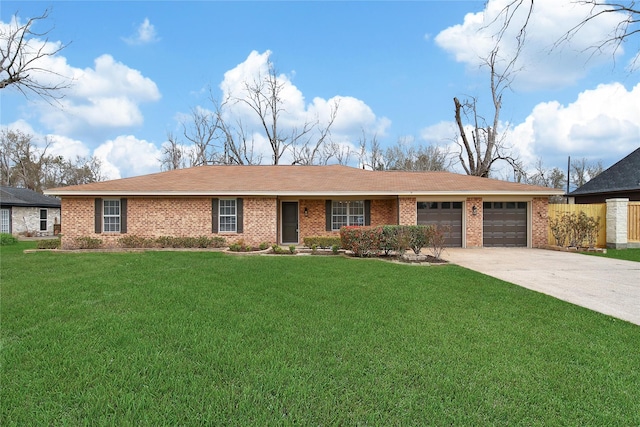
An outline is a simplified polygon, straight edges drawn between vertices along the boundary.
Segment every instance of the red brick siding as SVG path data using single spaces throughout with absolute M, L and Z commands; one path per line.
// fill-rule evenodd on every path
M 549 202 L 548 197 L 543 198 L 533 198 L 531 205 L 532 211 L 532 241 L 531 246 L 535 248 L 543 247 L 548 244 L 548 206 Z
M 277 221 L 278 217 L 277 212 L 277 200 L 274 198 L 243 198 L 243 214 L 244 218 L 243 229 L 242 237 L 246 244 L 255 245 L 262 243 L 272 244 L 277 242 Z
M 127 234 L 142 237 L 176 236 L 185 237 L 213 236 L 212 225 L 211 198 L 132 198 L 127 198 Z M 276 199 L 243 198 L 243 233 L 218 233 L 232 243 L 241 239 L 247 244 L 254 245 L 264 242 L 271 243 L 276 241 Z M 105 233 L 95 234 L 94 229 L 94 198 L 62 198 L 62 246 L 70 246 L 76 237 L 97 237 L 103 240 L 105 246 L 114 246 L 122 235 L 117 233 Z
M 417 202 L 416 198 L 399 198 L 399 225 L 417 225 Z
M 398 214 L 397 199 L 380 199 L 378 200 L 371 200 L 371 226 L 388 225 L 398 224 Z
M 479 198 L 467 198 L 466 201 L 465 217 L 466 223 L 466 248 L 483 247 L 483 199 L 478 197 Z M 473 212 L 474 205 L 477 209 L 477 213 L 474 217 Z

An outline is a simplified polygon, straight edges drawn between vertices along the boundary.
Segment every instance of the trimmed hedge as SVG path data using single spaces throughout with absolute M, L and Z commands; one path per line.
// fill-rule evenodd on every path
M 304 237 L 303 242 L 305 246 L 311 248 L 313 247 L 327 249 L 331 248 L 335 245 L 341 245 L 341 236 L 311 236 L 309 237 Z
M 59 238 L 55 239 L 49 239 L 39 240 L 37 244 L 37 248 L 40 249 L 59 249 L 61 246 L 61 242 Z
M 213 248 L 219 248 L 228 246 L 224 237 L 217 236 L 209 238 L 205 236 L 195 237 L 184 237 L 162 236 L 155 238 L 146 238 L 133 235 L 127 235 L 118 239 L 119 246 L 125 248 Z
M 16 237 L 9 233 L 0 233 L 0 246 L 11 245 L 16 244 L 18 240 Z
M 403 254 L 408 248 L 412 249 L 415 254 L 419 254 L 422 248 L 429 246 L 433 240 L 434 230 L 433 226 L 420 225 L 413 225 L 409 226 L 401 225 L 386 225 L 375 227 L 343 227 L 340 231 L 341 244 L 344 249 L 352 251 L 356 256 L 363 257 L 373 256 L 381 252 L 388 256 L 392 251 L 398 254 Z

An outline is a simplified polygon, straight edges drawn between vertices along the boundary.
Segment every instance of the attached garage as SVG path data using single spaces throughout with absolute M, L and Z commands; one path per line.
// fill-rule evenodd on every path
M 435 225 L 446 228 L 445 237 L 445 245 L 448 247 L 462 247 L 462 202 L 417 202 L 417 223 L 420 225 Z
M 527 202 L 483 202 L 483 247 L 527 247 Z

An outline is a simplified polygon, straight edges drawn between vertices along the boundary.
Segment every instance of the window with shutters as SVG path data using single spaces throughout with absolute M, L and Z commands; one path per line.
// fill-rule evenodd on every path
M 365 205 L 364 201 L 332 201 L 332 231 L 339 231 L 342 226 L 361 226 L 365 225 Z
M 121 230 L 121 212 L 120 199 L 103 199 L 103 232 L 112 232 L 119 233 Z
M 219 232 L 237 232 L 237 203 L 236 199 L 219 199 Z

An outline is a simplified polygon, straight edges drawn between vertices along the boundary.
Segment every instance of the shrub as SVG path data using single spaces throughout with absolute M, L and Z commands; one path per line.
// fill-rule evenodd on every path
M 327 249 L 332 247 L 334 245 L 340 245 L 341 241 L 341 236 L 310 236 L 304 238 L 303 242 L 306 247 L 313 247 L 314 245 L 318 248 L 323 248 Z
M 291 254 L 294 254 L 296 251 L 296 246 L 294 244 L 290 244 L 292 245 L 289 245 L 289 250 Z
M 102 240 L 98 238 L 93 238 L 88 236 L 86 237 L 77 237 L 73 239 L 72 248 L 79 249 L 97 249 L 102 247 Z
M 275 244 L 273 244 L 272 247 L 273 252 L 277 254 L 279 254 L 283 252 L 281 247 L 279 245 Z
M 16 237 L 9 233 L 0 233 L 0 246 L 12 245 L 16 243 L 17 243 L 18 239 Z
M 381 228 L 380 245 L 380 250 L 383 251 L 384 255 L 389 255 L 393 251 L 398 251 L 399 235 L 400 230 L 399 226 L 389 225 L 385 225 L 380 227 Z
M 377 254 L 380 248 L 381 228 L 379 227 L 342 227 L 340 231 L 340 235 L 343 248 L 352 251 L 357 257 L 368 257 Z
M 451 227 L 449 226 L 436 226 L 432 227 L 431 236 L 430 243 L 431 241 L 430 248 L 431 252 L 434 257 L 439 260 L 445 248 L 445 244 L 446 234 L 449 234 Z
M 430 243 L 430 239 L 433 231 L 432 226 L 426 225 L 413 225 L 404 227 L 408 235 L 409 240 L 408 242 L 410 247 L 416 255 L 419 254 L 422 248 L 428 246 Z
M 39 240 L 37 244 L 37 248 L 40 249 L 59 249 L 61 245 L 61 242 L 59 238 L 55 239 L 49 239 Z
M 333 253 L 334 254 L 338 254 L 339 248 L 341 247 L 337 244 L 334 244 L 331 248 L 331 249 Z
M 566 246 L 573 247 L 583 247 L 585 243 L 590 247 L 594 247 L 597 241 L 599 227 L 600 221 L 600 217 L 594 218 L 589 216 L 584 212 L 570 214 L 566 213 L 560 217 L 552 219 L 549 223 L 550 228 L 557 245 L 562 247 Z
M 269 244 L 265 242 L 261 242 L 263 243 L 260 243 L 259 248 L 261 250 L 266 250 L 269 246 Z
M 124 248 L 150 248 L 156 245 L 155 239 L 151 238 L 145 238 L 133 235 L 126 235 L 118 239 L 118 245 Z
M 235 252 L 240 252 L 243 250 L 243 246 L 242 245 L 238 243 L 234 243 L 229 246 L 229 250 Z

